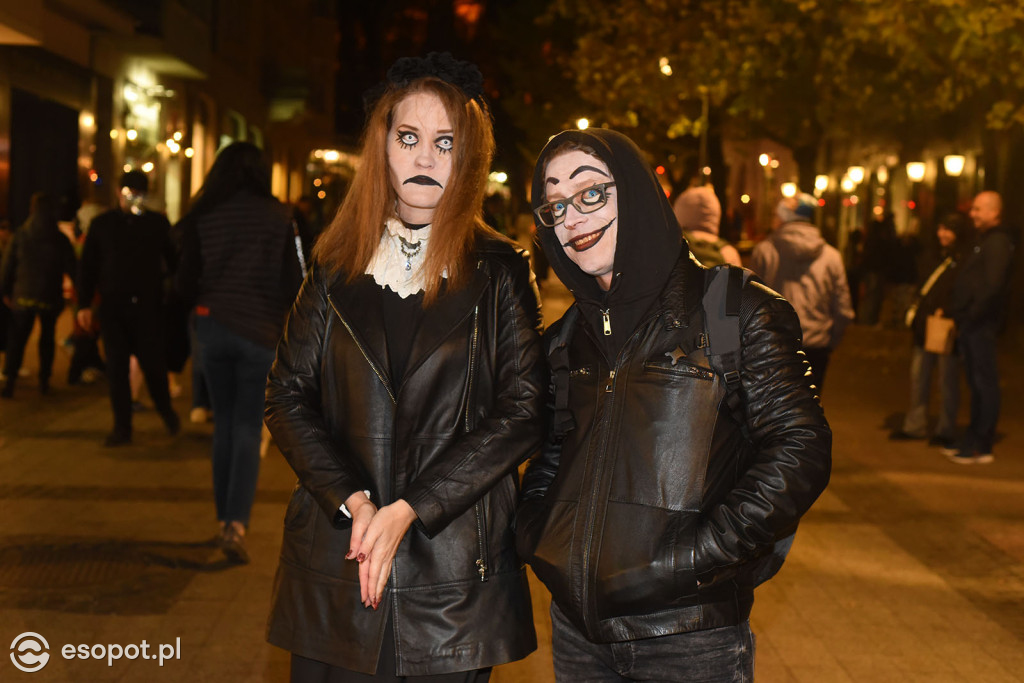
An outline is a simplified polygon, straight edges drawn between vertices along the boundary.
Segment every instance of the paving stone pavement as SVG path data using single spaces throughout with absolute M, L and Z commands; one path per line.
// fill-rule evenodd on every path
M 216 529 L 209 472 L 210 425 L 187 424 L 177 439 L 167 438 L 154 412 L 137 413 L 134 445 L 106 450 L 99 444 L 111 425 L 104 383 L 69 388 L 62 382 L 68 359 L 59 351 L 53 395 L 40 397 L 31 378 L 22 381 L 14 400 L 0 402 L 0 642 L 9 643 L 25 631 L 45 637 L 51 658 L 39 673 L 21 673 L 7 656 L 0 658 L 0 681 L 287 681 L 288 654 L 266 644 L 263 635 L 284 511 L 295 478 L 277 451 L 271 447 L 262 468 L 249 539 L 252 565 L 229 567 L 211 541 Z M 1018 343 L 1017 334 L 1003 340 L 1004 413 L 993 465 L 954 465 L 920 442 L 890 442 L 886 435 L 905 409 L 910 346 L 905 332 L 854 326 L 832 361 L 823 401 L 835 435 L 833 481 L 804 521 L 787 564 L 775 579 L 758 589 L 752 622 L 757 638 L 757 680 L 770 683 L 852 681 L 1024 681 L 1024 405 L 1017 391 L 1024 379 L 1024 363 L 1008 354 Z M 540 650 L 521 662 L 496 668 L 492 682 L 551 682 L 547 592 L 533 584 Z M 143 645 L 151 658 L 80 659 L 78 645 Z M 565 290 L 548 285 L 545 316 L 554 316 L 567 303 Z M 174 406 L 187 419 L 188 399 L 178 398 Z M 70 645 L 75 657 L 67 660 L 61 651 Z M 29 352 L 28 366 L 35 370 L 35 352 Z

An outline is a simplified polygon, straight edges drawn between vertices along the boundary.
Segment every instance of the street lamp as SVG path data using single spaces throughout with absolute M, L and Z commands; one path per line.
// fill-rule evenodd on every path
M 925 163 L 921 162 L 908 162 L 906 165 L 906 172 L 909 180 L 913 182 L 919 182 L 923 180 L 925 176 L 926 168 Z
M 865 170 L 863 166 L 850 166 L 847 171 L 847 176 L 854 184 L 858 184 L 862 182 L 865 174 Z
M 781 185 L 780 189 L 782 196 L 788 198 L 795 197 L 797 193 L 797 187 L 796 183 L 790 182 L 786 182 Z
M 819 194 L 823 192 L 828 189 L 830 181 L 829 176 L 821 174 L 815 177 L 814 186 L 815 189 Z
M 952 154 L 944 157 L 943 161 L 946 174 L 952 177 L 959 177 L 964 169 L 965 163 L 965 159 L 964 155 Z
M 586 130 L 589 126 L 589 120 L 583 116 L 576 121 L 577 128 L 580 130 Z

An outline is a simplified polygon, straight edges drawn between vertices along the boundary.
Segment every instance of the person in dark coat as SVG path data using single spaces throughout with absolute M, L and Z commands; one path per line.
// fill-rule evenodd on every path
M 386 88 L 369 116 L 358 173 L 339 213 L 316 244 L 313 267 L 288 318 L 267 387 L 267 424 L 299 480 L 286 514 L 283 548 L 274 587 L 267 640 L 292 652 L 291 681 L 483 683 L 494 666 L 524 657 L 537 647 L 525 567 L 515 553 L 512 528 L 518 483 L 517 467 L 541 441 L 545 387 L 539 335 L 539 306 L 526 255 L 483 222 L 481 209 L 494 143 L 489 115 L 481 97 L 482 77 L 476 67 L 435 53 L 426 58 L 400 60 L 389 70 Z
M 94 303 L 98 294 L 97 312 L 107 361 L 107 374 L 115 426 L 103 443 L 110 448 L 130 443 L 132 439 L 132 402 L 129 376 L 130 358 L 135 355 L 143 372 L 150 396 L 170 435 L 177 435 L 181 423 L 170 402 L 163 332 L 164 281 L 168 271 L 173 269 L 175 254 L 169 235 L 170 227 L 165 215 L 143 208 L 149 180 L 144 172 L 132 170 L 123 174 L 120 184 L 119 207 L 96 217 L 92 222 L 83 247 L 78 278 L 78 323 L 85 330 L 92 329 Z
M 996 341 L 1007 314 L 1015 241 L 1002 219 L 1002 197 L 994 191 L 983 191 L 975 197 L 969 214 L 975 228 L 975 240 L 966 256 L 954 282 L 949 311 L 956 323 L 958 332 L 957 342 L 970 390 L 971 414 L 969 425 L 961 443 L 943 451 L 950 460 L 959 464 L 986 464 L 994 461 L 992 450 L 1000 411 L 1001 396 Z
M 178 290 L 184 303 L 194 307 L 198 356 L 215 415 L 212 462 L 215 508 L 220 525 L 222 549 L 232 562 L 249 562 L 245 539 L 258 479 L 266 381 L 285 317 L 303 280 L 289 210 L 271 195 L 270 173 L 260 149 L 249 143 L 236 141 L 219 153 L 188 213 L 179 224 L 182 238 L 182 256 L 177 276 Z
M 0 396 L 12 398 L 26 346 L 37 317 L 40 323 L 38 380 L 40 391 L 45 394 L 49 389 L 55 351 L 55 329 L 57 319 L 64 306 L 63 291 L 63 276 L 74 277 L 76 260 L 73 247 L 58 225 L 56 204 L 50 196 L 44 193 L 36 193 L 31 197 L 30 216 L 14 235 L 4 254 L 0 268 L 0 293 L 11 310 L 10 323 L 4 370 L 6 378 Z
M 891 435 L 891 439 L 928 439 L 928 408 L 931 398 L 931 378 L 933 369 L 937 369 L 941 399 L 941 412 L 931 443 L 946 448 L 953 448 L 959 402 L 959 364 L 956 354 L 937 354 L 925 350 L 925 336 L 928 317 L 936 314 L 947 317 L 958 264 L 962 261 L 963 243 L 968 230 L 966 217 L 958 213 L 951 213 L 940 222 L 936 231 L 939 247 L 938 257 L 917 291 L 915 300 L 906 313 L 906 323 L 911 328 L 913 345 L 910 373 L 910 407 L 899 430 Z
M 704 294 L 707 271 L 690 253 L 657 178 L 641 151 L 625 136 L 612 130 L 592 128 L 553 135 L 538 158 L 531 189 L 534 209 L 554 272 L 574 294 L 573 307 L 544 334 L 554 390 L 549 437 L 526 471 L 516 523 L 517 548 L 552 594 L 552 644 L 556 681 L 753 681 L 754 647 L 749 622 L 755 587 L 778 567 L 799 520 L 828 483 L 832 435 L 806 374 L 808 365 L 800 351 L 800 322 L 794 309 L 776 293 L 729 265 L 727 274 L 737 285 L 710 305 Z M 710 350 L 731 346 L 714 322 L 734 297 L 739 339 L 732 371 L 711 370 Z

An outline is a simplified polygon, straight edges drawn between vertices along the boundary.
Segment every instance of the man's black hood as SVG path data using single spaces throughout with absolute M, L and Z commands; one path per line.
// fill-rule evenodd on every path
M 545 168 L 552 152 L 568 142 L 590 147 L 608 167 L 616 184 L 613 192 L 617 193 L 618 219 L 613 281 L 608 292 L 602 290 L 594 277 L 583 272 L 566 254 L 553 229 L 538 226 L 539 238 L 552 267 L 560 279 L 573 293 L 585 317 L 599 330 L 600 310 L 610 310 L 612 333 L 611 345 L 607 350 L 610 362 L 635 329 L 662 289 L 680 255 L 683 239 L 673 211 L 655 174 L 637 146 L 626 136 L 608 129 L 567 130 L 551 138 L 540 154 L 535 169 L 532 186 L 532 201 L 534 209 L 545 202 Z

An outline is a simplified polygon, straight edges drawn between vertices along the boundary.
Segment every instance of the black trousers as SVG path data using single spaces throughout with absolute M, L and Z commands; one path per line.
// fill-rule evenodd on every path
M 290 683 L 488 683 L 492 668 L 436 675 L 400 677 L 396 675 L 395 644 L 392 618 L 389 616 L 382 645 L 376 674 L 372 675 L 360 673 L 292 654 Z
M 143 373 L 150 396 L 157 411 L 166 419 L 173 411 L 169 395 L 166 361 L 163 338 L 163 318 L 159 303 L 148 304 L 128 302 L 116 305 L 107 304 L 101 305 L 99 313 L 101 333 L 105 348 L 110 399 L 114 417 L 114 432 L 121 435 L 130 436 L 132 431 L 132 404 L 129 372 L 131 355 L 135 355 Z
M 37 316 L 40 321 L 40 334 L 38 342 L 39 364 L 39 381 L 44 384 L 50 379 L 55 353 L 55 325 L 60 312 L 59 308 L 44 309 L 28 308 L 16 308 L 11 311 L 4 371 L 11 386 L 16 380 L 24 358 L 24 351 L 32 331 Z

